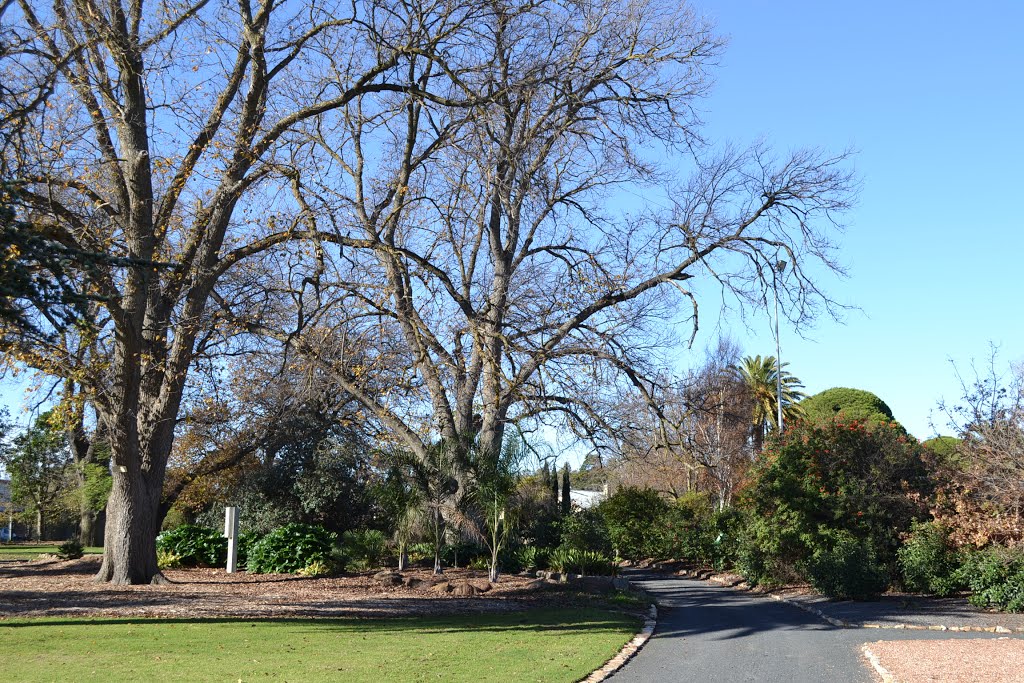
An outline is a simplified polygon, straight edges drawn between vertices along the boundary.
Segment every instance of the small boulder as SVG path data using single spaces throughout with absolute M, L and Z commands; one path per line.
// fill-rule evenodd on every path
M 403 582 L 407 588 L 416 589 L 424 586 L 426 583 L 425 581 L 419 578 L 415 577 L 406 577 Z
M 373 578 L 383 585 L 386 586 L 396 586 L 403 583 L 403 576 L 398 572 L 391 570 L 386 570 L 375 574 Z
M 452 590 L 452 585 L 447 581 L 443 581 L 434 585 L 431 589 L 431 591 L 440 595 L 449 594 Z
M 458 597 L 468 597 L 477 595 L 481 592 L 479 588 L 468 582 L 460 582 L 453 587 L 452 594 Z

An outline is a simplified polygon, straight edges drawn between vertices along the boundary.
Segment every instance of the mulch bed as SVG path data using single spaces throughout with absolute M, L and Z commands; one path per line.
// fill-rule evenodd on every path
M 228 574 L 222 569 L 184 569 L 164 571 L 169 583 L 161 585 L 114 586 L 93 581 L 101 563 L 99 557 L 87 557 L 66 562 L 53 559 L 0 562 L 0 618 L 54 616 L 109 617 L 214 618 L 401 616 L 522 610 L 540 604 L 551 606 L 581 602 L 581 596 L 562 587 L 548 584 L 529 576 L 505 575 L 495 585 L 489 583 L 485 572 L 448 568 L 442 577 L 435 577 L 428 569 L 413 569 L 394 576 L 377 577 L 372 573 L 323 578 L 309 578 L 287 575 Z M 456 593 L 475 593 L 470 597 L 458 597 Z

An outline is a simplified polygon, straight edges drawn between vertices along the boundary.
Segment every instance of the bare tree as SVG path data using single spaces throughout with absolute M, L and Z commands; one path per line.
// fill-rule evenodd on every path
M 61 323 L 61 301 L 29 300 L 31 326 L 5 324 L 0 345 L 9 360 L 57 377 L 75 377 L 102 418 L 112 446 L 113 487 L 108 504 L 105 555 L 98 579 L 119 583 L 159 581 L 154 541 L 164 474 L 177 417 L 193 362 L 202 345 L 228 331 L 206 306 L 228 271 L 243 272 L 250 258 L 303 237 L 302 230 L 267 218 L 289 199 L 276 190 L 290 182 L 303 159 L 289 151 L 295 127 L 364 94 L 409 90 L 402 65 L 409 55 L 423 55 L 450 29 L 446 17 L 473 9 L 444 3 L 410 5 L 309 0 L 299 3 L 158 0 L 109 3 L 19 0 L 3 4 L 0 119 L 5 125 L 0 173 L 11 181 L 17 216 L 57 252 L 96 260 L 93 268 L 80 267 L 80 294 L 98 305 L 72 329 L 99 350 L 88 364 L 52 340 L 53 328 Z
M 981 545 L 991 540 L 1016 544 L 1024 541 L 1024 365 L 1018 364 L 1006 372 L 999 367 L 997 351 L 993 346 L 987 365 L 981 369 L 973 368 L 973 377 L 965 378 L 957 371 L 963 394 L 957 404 L 940 403 L 940 409 L 960 439 L 951 458 L 952 471 L 948 473 L 952 488 L 950 497 L 955 510 L 951 518 L 959 539 Z
M 711 82 L 707 73 L 721 47 L 708 26 L 689 10 L 650 0 L 607 0 L 584 4 L 550 0 L 524 5 L 483 2 L 474 18 L 472 44 L 459 44 L 459 57 L 448 61 L 450 89 L 487 106 L 454 108 L 413 94 L 388 101 L 362 99 L 307 132 L 311 152 L 323 160 L 315 179 L 307 177 L 296 192 L 310 217 L 318 216 L 319 237 L 336 257 L 338 280 L 321 284 L 343 308 L 321 307 L 310 335 L 286 335 L 297 351 L 317 357 L 325 348 L 358 351 L 346 342 L 375 335 L 382 340 L 381 355 L 410 363 L 396 390 L 366 389 L 373 373 L 344 362 L 334 365 L 339 381 L 420 457 L 438 435 L 451 445 L 473 439 L 484 452 L 498 453 L 506 426 L 547 420 L 594 439 L 613 430 L 607 409 L 629 390 L 655 408 L 662 393 L 657 351 L 677 341 L 665 320 L 680 318 L 697 328 L 697 291 L 691 283 L 711 282 L 743 305 L 763 303 L 779 252 L 795 264 L 781 292 L 798 320 L 831 303 L 811 276 L 813 263 L 835 268 L 830 237 L 834 219 L 847 207 L 853 189 L 843 156 L 801 151 L 778 161 L 762 146 L 713 154 L 702 143 L 693 105 Z M 672 208 L 620 211 L 609 203 L 624 191 L 655 194 Z M 675 183 L 662 156 L 697 169 L 690 181 Z M 422 87 L 439 73 L 425 61 L 407 74 Z

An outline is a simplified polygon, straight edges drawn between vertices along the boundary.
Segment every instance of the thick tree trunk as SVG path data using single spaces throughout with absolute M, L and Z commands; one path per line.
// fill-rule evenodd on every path
M 148 491 L 141 476 L 132 477 L 115 469 L 112 489 L 108 500 L 103 563 L 95 580 L 119 585 L 161 583 L 166 581 L 158 569 L 155 546 L 157 509 L 159 501 L 159 492 Z
M 36 540 L 40 542 L 44 540 L 44 525 L 43 512 L 41 508 L 37 506 L 36 513 Z

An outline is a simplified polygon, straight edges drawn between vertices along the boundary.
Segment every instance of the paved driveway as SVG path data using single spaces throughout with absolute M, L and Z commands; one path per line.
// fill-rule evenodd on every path
M 615 683 L 649 683 L 663 681 L 734 683 L 744 682 L 785 683 L 869 683 L 876 678 L 861 656 L 860 649 L 864 643 L 878 640 L 976 638 L 986 634 L 843 628 L 831 626 L 812 614 L 769 598 L 703 582 L 671 577 L 650 577 L 637 582 L 657 598 L 659 606 L 658 624 L 654 635 L 637 656 L 609 680 Z

